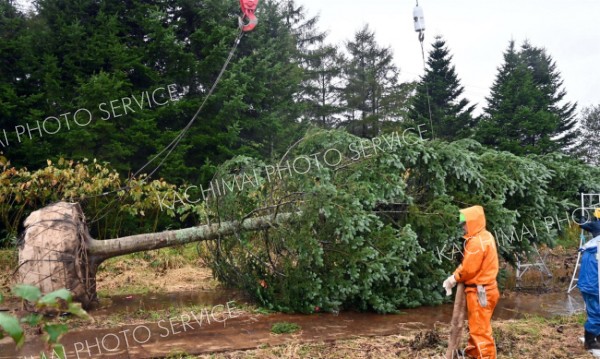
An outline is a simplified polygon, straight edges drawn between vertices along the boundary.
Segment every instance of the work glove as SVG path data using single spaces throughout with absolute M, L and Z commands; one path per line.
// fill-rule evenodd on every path
M 446 292 L 446 296 L 448 296 L 452 295 L 452 289 L 456 286 L 457 282 L 454 276 L 455 275 L 450 275 L 443 283 L 443 287 L 445 288 Z

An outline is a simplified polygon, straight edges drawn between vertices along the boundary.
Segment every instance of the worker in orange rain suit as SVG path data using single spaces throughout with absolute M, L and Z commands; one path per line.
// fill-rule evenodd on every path
M 495 240 L 491 233 L 486 230 L 486 222 L 483 207 L 475 206 L 460 210 L 459 222 L 464 223 L 463 227 L 465 232 L 464 256 L 461 264 L 449 278 L 444 281 L 443 285 L 448 295 L 452 294 L 452 288 L 459 282 L 465 283 L 465 288 L 468 316 L 468 321 L 470 336 L 465 354 L 473 358 L 490 359 L 496 359 L 496 348 L 492 335 L 491 320 L 494 310 L 499 298 L 499 293 L 496 280 L 499 268 L 498 257 Z

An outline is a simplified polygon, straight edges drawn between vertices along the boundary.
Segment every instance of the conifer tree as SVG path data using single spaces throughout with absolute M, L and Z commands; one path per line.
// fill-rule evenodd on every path
M 376 136 L 381 131 L 381 123 L 390 110 L 386 105 L 386 98 L 395 94 L 398 88 L 398 77 L 399 71 L 393 61 L 393 54 L 390 48 L 379 46 L 375 39 L 375 33 L 365 26 L 356 33 L 353 40 L 349 41 L 346 45 L 349 56 L 345 71 L 346 83 L 343 93 L 344 104 L 348 109 L 346 125 L 351 132 L 363 137 Z
M 341 103 L 342 79 L 345 61 L 345 57 L 341 54 L 336 46 L 328 45 L 322 45 L 311 52 L 307 60 L 305 70 L 306 77 L 303 83 L 303 97 L 306 103 L 306 116 L 319 126 L 326 128 L 331 128 L 335 126 L 340 122 L 340 118 L 336 115 L 340 114 L 343 110 Z
M 441 36 L 437 36 L 432 46 L 427 62 L 427 66 L 425 74 L 417 85 L 417 89 L 409 113 L 409 118 L 414 125 L 426 124 L 433 127 L 434 137 L 449 140 L 454 140 L 470 136 L 475 123 L 472 113 L 476 105 L 470 105 L 468 100 L 460 97 L 464 94 L 464 88 L 460 83 L 455 67 L 452 63 L 452 56 L 445 42 Z M 430 117 L 429 108 L 431 108 L 431 119 Z
M 143 1 L 40 0 L 35 2 L 35 12 L 28 19 L 19 15 L 8 0 L 0 1 L 0 69 L 0 130 L 7 128 L 11 146 L 1 150 L 16 166 L 34 169 L 61 156 L 75 160 L 96 158 L 102 162 L 108 162 L 122 174 L 134 172 L 167 146 L 186 125 L 205 98 L 227 59 L 238 32 L 239 3 L 217 0 L 187 1 L 183 0 Z M 288 18 L 287 5 L 276 1 L 266 0 L 259 7 L 259 26 L 243 37 L 219 84 L 185 137 L 156 174 L 172 182 L 206 183 L 213 175 L 215 165 L 239 154 L 263 157 L 275 155 L 302 134 L 297 128 L 304 109 L 297 98 L 303 78 L 301 49 L 311 44 L 310 29 L 316 27 L 316 20 L 300 21 L 296 12 Z M 58 128 L 46 127 L 57 134 L 28 137 L 17 143 L 14 129 L 16 125 L 36 127 L 47 117 L 75 111 L 81 108 L 90 110 L 94 120 L 85 127 Z M 175 83 L 177 101 L 171 101 L 165 106 L 140 109 L 125 114 L 120 99 L 134 95 L 139 101 L 141 93 Z M 99 111 L 99 104 L 114 101 L 118 108 L 109 120 L 99 120 L 107 114 Z M 161 159 L 145 169 L 151 172 Z
M 18 121 L 24 114 L 24 109 L 27 105 L 27 99 L 22 95 L 27 92 L 26 77 L 26 73 L 24 67 L 23 59 L 29 57 L 31 53 L 24 40 L 24 35 L 26 28 L 26 20 L 24 15 L 18 11 L 13 2 L 8 0 L 0 0 L 0 152 L 6 153 L 10 144 L 4 136 L 4 131 L 8 133 L 13 130 Z
M 583 109 L 581 116 L 581 136 L 579 139 L 577 146 L 577 153 L 581 159 L 590 164 L 600 166 L 600 147 L 599 143 L 600 137 L 600 104 Z
M 326 33 L 318 29 L 318 16 L 308 16 L 305 6 L 297 5 L 295 0 L 290 0 L 282 7 L 286 22 L 296 40 L 297 52 L 296 58 L 303 70 L 303 78 L 299 92 L 296 97 L 303 106 L 302 117 L 318 125 L 325 127 L 330 127 L 337 121 L 333 115 L 340 112 L 339 99 L 340 89 L 339 85 L 344 59 L 336 46 L 325 44 Z
M 517 51 L 512 40 L 504 54 L 504 62 L 499 69 L 484 111 L 484 115 L 477 130 L 477 137 L 483 144 L 518 154 L 527 154 L 531 153 L 542 154 L 560 150 L 568 152 L 579 135 L 575 116 L 576 104 L 563 101 L 566 93 L 562 86 L 562 80 L 554 62 L 544 49 L 534 47 L 527 42 Z

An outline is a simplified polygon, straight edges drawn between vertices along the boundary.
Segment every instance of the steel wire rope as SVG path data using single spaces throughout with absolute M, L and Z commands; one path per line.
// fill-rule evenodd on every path
M 430 99 L 429 89 L 427 80 L 425 78 L 427 69 L 426 68 L 426 62 L 424 52 L 424 36 L 423 32 L 419 32 L 419 39 L 421 47 L 422 56 L 424 73 L 423 82 L 424 83 L 426 88 L 427 100 L 429 116 L 430 123 L 432 134 L 432 138 L 435 139 L 435 135 L 433 126 L 432 115 Z M 418 2 L 417 0 L 417 4 L 418 6 Z
M 194 123 L 221 80 L 228 66 L 232 59 L 244 33 L 240 27 L 233 45 L 229 52 L 228 56 L 218 75 L 206 96 L 192 118 L 173 140 L 156 155 L 135 172 L 127 181 L 129 182 L 143 171 L 147 167 L 164 153 L 168 150 L 169 151 L 162 159 L 156 167 L 142 180 L 141 185 L 154 174 L 163 164 L 178 145 Z M 118 199 L 114 198 L 93 218 L 87 224 L 91 224 L 95 223 L 106 217 L 110 212 L 106 210 Z M 87 197 L 87 199 L 107 196 L 120 191 L 129 189 L 131 187 L 128 184 L 115 190 L 92 196 Z M 101 213 L 103 215 L 99 217 Z

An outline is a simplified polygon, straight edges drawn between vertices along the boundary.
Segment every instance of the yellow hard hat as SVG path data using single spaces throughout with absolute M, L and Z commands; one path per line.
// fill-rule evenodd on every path
M 599 219 L 600 219 L 600 208 L 596 208 L 594 212 L 594 216 Z

